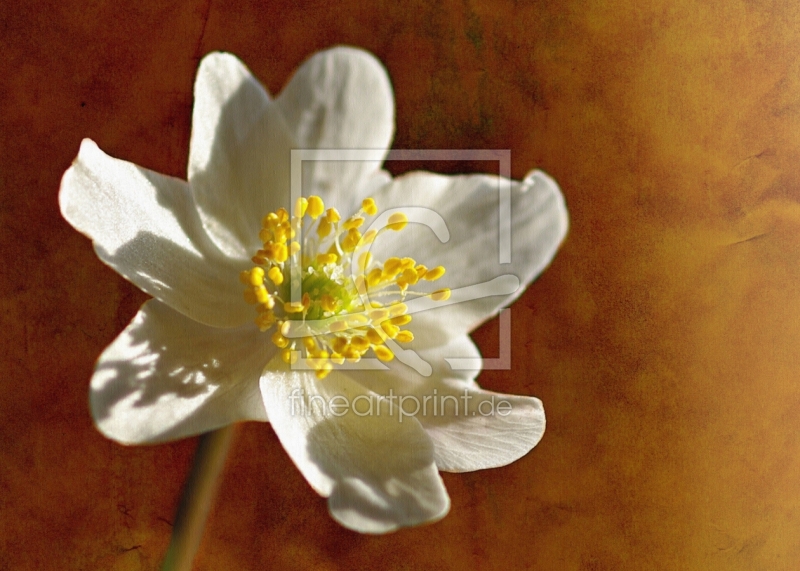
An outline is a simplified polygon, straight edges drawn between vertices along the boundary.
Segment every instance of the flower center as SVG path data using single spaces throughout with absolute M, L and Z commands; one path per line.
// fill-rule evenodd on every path
M 304 352 L 305 363 L 322 379 L 337 365 L 358 361 L 371 350 L 380 361 L 391 361 L 394 357 L 394 342 L 407 343 L 414 339 L 412 331 L 400 329 L 412 320 L 405 302 L 408 297 L 426 296 L 438 302 L 450 298 L 450 290 L 446 288 L 429 293 L 414 292 L 408 289 L 421 281 L 435 281 L 444 275 L 445 267 L 439 266 L 430 269 L 411 258 L 391 257 L 384 261 L 373 260 L 369 247 L 378 236 L 387 231 L 401 231 L 408 223 L 408 217 L 399 211 L 391 214 L 383 227 L 360 232 L 366 221 L 377 214 L 377 206 L 372 198 L 363 199 L 359 212 L 343 222 L 336 208 L 326 208 L 320 196 L 298 199 L 292 216 L 283 208 L 264 216 L 259 236 L 264 246 L 252 258 L 254 268 L 240 273 L 240 280 L 246 287 L 243 298 L 257 310 L 255 322 L 263 333 L 275 328 L 270 340 L 281 350 L 282 359 L 289 364 L 295 364 Z

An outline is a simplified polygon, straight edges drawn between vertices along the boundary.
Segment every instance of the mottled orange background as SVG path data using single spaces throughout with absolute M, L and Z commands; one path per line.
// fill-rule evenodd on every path
M 389 69 L 398 101 L 396 148 L 510 149 L 514 177 L 539 166 L 561 183 L 571 212 L 572 231 L 552 266 L 512 308 L 513 370 L 484 372 L 479 381 L 494 390 L 539 396 L 548 411 L 548 432 L 534 451 L 511 467 L 444 477 L 453 501 L 451 515 L 433 525 L 380 537 L 361 536 L 339 527 L 287 457 L 268 424 L 241 425 L 196 564 L 197 570 L 317 569 L 688 570 L 800 570 L 800 10 L 800 2 L 751 0 L 551 1 L 530 3 L 502 1 L 292 3 L 288 8 L 257 0 L 120 1 L 5 0 L 0 7 L 0 214 L 2 369 L 0 405 L 0 570 L 151 570 L 159 567 L 196 440 L 130 449 L 107 441 L 94 430 L 87 408 L 88 382 L 96 357 L 131 319 L 146 297 L 97 260 L 88 241 L 63 222 L 57 207 L 57 188 L 83 137 L 92 137 L 109 154 L 185 178 L 194 74 L 201 55 L 216 49 L 237 53 L 274 93 L 313 51 L 343 42 L 374 51 Z M 474 335 L 486 356 L 498 356 L 498 325 L 494 320 Z M 393 163 L 391 169 L 483 170 L 486 165 Z

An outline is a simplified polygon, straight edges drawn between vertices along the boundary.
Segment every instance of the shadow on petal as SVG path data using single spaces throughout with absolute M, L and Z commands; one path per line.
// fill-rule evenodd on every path
M 233 329 L 216 329 L 194 322 L 154 299 L 146 303 L 131 323 L 101 355 L 92 379 L 90 397 L 93 416 L 100 430 L 112 439 L 127 443 L 155 442 L 199 433 L 240 420 L 250 419 L 267 420 L 258 389 L 258 379 L 261 369 L 273 351 L 254 327 L 248 325 Z
M 345 418 L 326 419 L 313 427 L 308 436 L 308 453 L 310 458 L 334 483 L 329 499 L 329 508 L 333 517 L 348 528 L 365 533 L 385 533 L 400 528 L 438 520 L 449 511 L 449 500 L 433 460 L 433 446 L 413 419 L 405 419 L 404 424 L 396 416 L 380 419 L 376 416 L 358 416 L 349 411 Z

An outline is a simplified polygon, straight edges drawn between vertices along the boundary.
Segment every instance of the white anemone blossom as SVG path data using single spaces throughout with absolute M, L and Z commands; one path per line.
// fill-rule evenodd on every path
M 544 434 L 545 418 L 541 402 L 533 397 L 497 394 L 481 389 L 475 380 L 483 361 L 467 333 L 511 303 L 550 262 L 567 230 L 567 213 L 557 183 L 537 170 L 518 183 L 487 175 L 445 176 L 418 171 L 393 179 L 381 168 L 394 132 L 394 97 L 385 69 L 370 55 L 357 49 L 340 47 L 316 54 L 302 65 L 278 97 L 272 98 L 235 56 L 215 52 L 203 58 L 196 78 L 187 183 L 105 155 L 94 142 L 84 139 L 78 156 L 63 178 L 59 198 L 62 213 L 72 226 L 90 238 L 99 258 L 152 297 L 100 357 L 90 383 L 91 410 L 98 429 L 107 437 L 125 444 L 154 443 L 199 434 L 242 420 L 269 421 L 289 455 L 313 489 L 328 499 L 331 515 L 344 526 L 365 533 L 380 533 L 439 519 L 447 513 L 450 501 L 438 471 L 464 472 L 507 465 L 529 452 Z M 302 161 L 301 196 L 292 203 L 291 149 L 378 150 L 378 160 Z M 499 263 L 498 189 L 501 182 L 510 186 L 510 263 Z M 393 213 L 376 225 L 366 221 L 379 212 Z M 434 214 L 421 223 L 412 214 L 418 210 Z

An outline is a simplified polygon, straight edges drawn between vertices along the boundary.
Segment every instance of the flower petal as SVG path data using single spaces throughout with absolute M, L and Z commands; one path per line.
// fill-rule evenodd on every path
M 275 351 L 252 324 L 234 329 L 218 329 L 197 323 L 156 300 L 146 302 L 128 326 L 101 355 L 91 381 L 90 398 L 92 413 L 99 430 L 109 438 L 127 444 L 151 443 L 191 436 L 242 420 L 267 420 L 258 387 L 258 379 L 265 363 Z
M 369 390 L 381 396 L 397 397 L 394 402 L 419 421 L 433 442 L 437 467 L 442 471 L 463 472 L 502 466 L 515 461 L 529 452 L 540 441 L 545 429 L 545 416 L 541 401 L 533 397 L 501 394 L 483 390 L 472 380 L 479 371 L 451 369 L 446 359 L 463 358 L 475 359 L 481 355 L 470 338 L 465 335 L 442 346 L 418 350 L 423 361 L 431 364 L 431 374 L 426 376 L 393 359 L 386 372 L 370 371 L 347 371 L 353 378 Z
M 449 302 L 432 302 L 425 297 L 409 303 L 411 311 L 425 307 L 435 308 L 414 314 L 411 328 L 423 346 L 436 346 L 472 330 L 517 298 L 534 278 L 549 264 L 566 233 L 568 225 L 567 211 L 558 186 L 552 178 L 539 171 L 532 171 L 522 183 L 510 181 L 510 263 L 500 263 L 500 231 L 507 223 L 498 224 L 499 177 L 480 175 L 450 177 L 428 173 L 412 173 L 395 179 L 379 191 L 375 198 L 382 209 L 423 207 L 430 210 L 428 219 L 442 217 L 449 231 L 449 239 L 443 244 L 433 231 L 420 224 L 411 224 L 397 236 L 390 231 L 377 239 L 372 250 L 375 259 L 385 259 L 391 256 L 408 256 L 429 267 L 444 265 L 447 274 L 424 290 L 425 281 L 414 287 L 420 291 L 431 291 L 445 286 L 454 291 Z
M 434 444 L 436 464 L 441 471 L 462 472 L 498 467 L 512 463 L 528 453 L 541 439 L 545 430 L 545 415 L 541 401 L 534 397 L 510 395 L 469 387 L 455 379 L 444 379 L 439 383 L 434 384 L 438 394 L 439 414 L 416 415 Z
M 257 238 L 262 217 L 282 206 L 287 207 L 289 202 L 290 164 L 290 151 L 295 145 L 279 111 L 264 89 L 240 60 L 228 53 L 211 53 L 200 62 L 194 89 L 194 101 L 188 170 L 188 177 L 203 222 L 208 232 L 223 251 L 231 256 L 250 257 L 261 245 Z
M 102 152 L 92 140 L 84 139 L 78 156 L 63 177 L 59 197 L 62 214 L 72 226 L 90 238 L 100 259 L 144 291 L 193 319 L 213 326 L 231 327 L 243 324 L 251 318 L 252 308 L 243 303 L 238 274 L 246 262 L 226 257 L 209 239 L 202 227 L 186 183 L 111 157 Z
M 346 527 L 364 533 L 385 533 L 404 526 L 410 526 L 442 518 L 449 510 L 449 499 L 433 460 L 433 447 L 418 422 L 389 415 L 387 405 L 345 375 L 335 370 L 319 382 L 311 371 L 292 371 L 276 357 L 265 370 L 260 383 L 264 404 L 273 426 L 284 447 L 312 487 L 323 496 L 329 496 L 329 508 L 333 517 Z
M 394 97 L 388 76 L 382 65 L 370 54 L 362 50 L 346 47 L 337 47 L 314 55 L 300 67 L 276 100 L 300 149 L 373 149 L 388 151 L 394 132 Z M 317 193 L 346 215 L 355 211 L 361 199 L 354 191 L 362 188 L 369 177 L 378 169 L 386 153 L 383 152 L 379 161 L 303 161 L 303 177 L 304 194 Z

